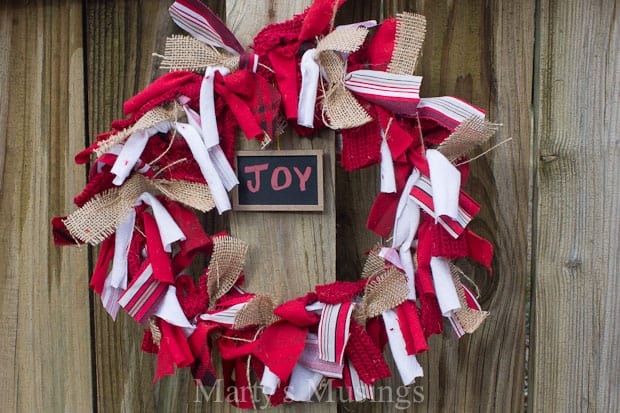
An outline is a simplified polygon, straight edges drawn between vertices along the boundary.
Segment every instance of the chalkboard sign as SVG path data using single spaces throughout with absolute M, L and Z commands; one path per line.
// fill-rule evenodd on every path
M 233 194 L 233 209 L 244 211 L 322 211 L 324 206 L 323 193 L 323 150 L 283 150 L 281 151 L 238 151 L 235 156 L 237 173 L 239 184 Z

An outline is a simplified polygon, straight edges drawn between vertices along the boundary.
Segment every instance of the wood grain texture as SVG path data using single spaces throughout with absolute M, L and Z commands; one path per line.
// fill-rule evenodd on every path
M 427 36 L 417 72 L 424 77 L 421 93 L 423 97 L 450 95 L 458 96 L 488 110 L 489 119 L 503 124 L 496 141 L 512 137 L 513 142 L 474 162 L 466 190 L 482 205 L 482 212 L 472 224 L 473 229 L 490 240 L 496 248 L 493 277 L 489 277 L 485 271 L 467 263 L 462 265 L 481 288 L 481 305 L 492 313 L 482 328 L 458 341 L 446 325 L 447 331 L 441 336 L 431 338 L 428 352 L 419 358 L 426 375 L 416 383 L 419 387 L 402 388 L 398 377 L 383 382 L 377 386 L 392 388 L 392 402 L 389 402 L 389 390 L 384 390 L 383 403 L 345 404 L 346 411 L 393 411 L 405 408 L 410 411 L 519 411 L 523 410 L 525 335 L 525 307 L 528 266 L 529 179 L 531 75 L 533 60 L 534 2 L 490 2 L 384 1 L 381 13 L 387 18 L 402 10 L 413 11 L 425 15 L 428 22 Z M 354 238 L 355 242 L 368 231 L 363 228 L 365 217 L 374 197 L 353 203 L 344 195 L 338 205 L 338 228 L 359 236 Z M 361 182 L 352 182 L 356 175 L 338 175 L 338 193 L 361 194 L 377 182 L 371 178 L 374 171 L 355 171 L 367 174 Z M 345 5 L 359 19 L 377 18 L 377 7 L 369 2 L 351 0 Z M 354 253 L 338 250 L 339 267 L 347 277 L 360 266 Z M 340 214 L 340 207 L 354 209 Z M 342 20 L 347 21 L 349 16 L 342 14 Z
M 315 285 L 335 281 L 336 259 L 334 166 L 335 162 L 335 138 L 332 132 L 327 131 L 311 138 L 302 138 L 288 134 L 280 138 L 280 149 L 320 149 L 324 151 L 324 212 L 284 212 L 260 213 L 235 211 L 230 215 L 231 233 L 249 243 L 249 249 L 245 271 L 248 290 L 270 295 L 280 303 L 311 291 Z M 227 0 L 227 23 L 246 46 L 261 27 L 269 23 L 290 19 L 294 14 L 302 12 L 311 2 L 306 0 L 300 1 L 279 1 Z M 336 411 L 336 403 L 326 404 L 297 404 L 287 408 L 296 411 L 321 412 Z M 258 144 L 239 136 L 238 141 L 240 149 L 258 149 Z
M 620 410 L 619 386 L 620 344 L 620 283 L 617 276 L 620 271 L 620 195 L 619 186 L 620 152 L 619 127 L 620 38 L 617 0 L 584 3 L 574 2 L 544 1 L 540 2 L 535 109 L 538 150 L 536 154 L 537 192 L 534 257 L 535 267 L 533 286 L 534 302 L 532 324 L 531 411 L 585 411 L 608 412 Z
M 166 36 L 176 30 L 168 14 L 169 0 L 157 0 L 138 2 L 129 0 L 99 1 L 85 1 L 86 35 L 88 53 L 86 63 L 87 68 L 88 114 L 89 138 L 109 129 L 110 121 L 123 117 L 122 108 L 123 102 L 134 95 L 163 73 L 157 70 L 158 62 L 151 53 L 163 51 Z M 99 412 L 129 412 L 150 411 L 171 412 L 186 411 L 195 397 L 191 376 L 187 368 L 153 385 L 156 357 L 140 350 L 143 328 L 121 311 L 116 322 L 112 321 L 101 305 L 100 297 L 94 296 L 94 326 L 96 357 L 97 408 Z M 215 10 L 222 10 L 222 2 L 212 1 L 208 4 Z
M 71 198 L 85 183 L 85 169 L 73 166 L 73 154 L 83 146 L 84 138 L 82 12 L 81 3 L 68 1 L 32 1 L 26 7 L 20 2 L 3 2 L 0 7 L 0 219 L 3 225 L 0 234 L 0 262 L 3 267 L 0 277 L 0 395 L 0 411 L 12 412 L 53 411 L 92 411 L 91 340 L 88 287 L 88 262 L 85 248 L 55 247 L 52 242 L 50 221 L 54 215 L 60 215 L 71 209 Z

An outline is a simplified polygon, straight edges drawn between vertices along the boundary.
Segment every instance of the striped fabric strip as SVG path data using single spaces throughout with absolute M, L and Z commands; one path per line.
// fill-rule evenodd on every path
M 371 70 L 358 70 L 348 73 L 343 83 L 349 90 L 359 96 L 371 102 L 378 104 L 395 113 L 413 116 L 416 112 L 416 108 L 420 100 L 419 93 L 422 77 L 418 76 L 411 76 Z
M 334 305 L 326 304 L 322 312 L 318 330 L 319 359 L 335 363 L 342 365 L 344 352 L 349 336 L 350 319 L 354 306 L 353 302 L 347 302 Z
M 247 301 L 240 303 L 236 304 L 223 310 L 212 311 L 200 315 L 200 319 L 207 321 L 212 321 L 217 323 L 231 326 L 234 325 L 236 315 L 247 303 Z M 248 301 L 251 299 L 249 296 Z
M 453 220 L 452 218 L 445 216 L 438 217 L 438 222 L 456 239 L 464 232 L 465 228 L 473 218 L 479 211 L 479 205 L 464 192 L 461 191 L 459 197 L 459 211 L 457 220 Z M 432 188 L 430 178 L 421 175 L 412 189 L 410 195 L 419 206 L 428 214 L 435 218 L 434 208 L 432 196 Z
M 163 297 L 167 290 L 168 284 L 162 283 L 155 279 L 153 273 L 152 266 L 149 261 L 146 261 L 138 277 L 135 277 L 125 291 L 120 297 L 118 302 L 128 313 L 133 318 L 140 323 L 145 323 L 155 310 L 158 304 Z
M 318 336 L 313 333 L 308 333 L 306 339 L 304 349 L 298 361 L 298 363 L 313 371 L 321 374 L 326 377 L 339 378 L 343 378 L 343 365 L 323 360 L 319 358 Z
M 486 113 L 482 110 L 470 104 L 455 97 L 447 96 L 442 97 L 424 98 L 420 99 L 417 107 L 418 115 L 422 118 L 430 119 L 435 121 L 452 132 L 467 118 L 476 117 L 484 118 Z
M 238 55 L 245 51 L 236 38 L 223 22 L 205 6 L 198 0 L 178 0 L 169 8 L 169 12 L 173 20 L 178 26 L 197 39 L 211 45 L 222 48 L 233 54 Z
M 356 401 L 370 400 L 374 400 L 374 386 L 361 380 L 356 370 L 350 360 L 347 360 L 344 370 L 343 377 L 345 386 L 348 390 L 349 394 L 349 399 Z

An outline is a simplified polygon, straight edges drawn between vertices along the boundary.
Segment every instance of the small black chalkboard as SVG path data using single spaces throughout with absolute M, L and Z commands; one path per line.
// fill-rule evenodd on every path
M 323 150 L 283 150 L 281 151 L 239 151 L 235 154 L 237 175 L 239 184 L 233 194 L 233 209 L 244 211 L 322 211 L 324 206 L 323 193 Z

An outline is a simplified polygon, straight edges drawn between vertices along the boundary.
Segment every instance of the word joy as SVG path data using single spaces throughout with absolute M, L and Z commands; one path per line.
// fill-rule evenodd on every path
M 306 192 L 306 184 L 311 175 L 312 169 L 310 166 L 306 166 L 303 172 L 296 166 L 292 167 L 292 173 L 288 166 L 279 166 L 273 169 L 269 182 L 272 190 L 275 191 L 280 191 L 289 188 L 293 184 L 293 173 L 295 174 L 299 183 L 299 192 Z M 252 179 L 247 180 L 247 187 L 250 192 L 255 193 L 260 191 L 263 173 L 269 169 L 269 163 L 263 163 L 244 167 L 244 173 L 249 175 L 254 174 Z

